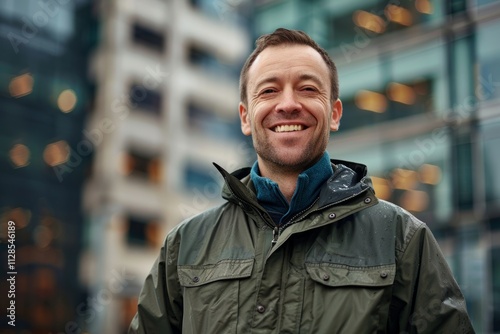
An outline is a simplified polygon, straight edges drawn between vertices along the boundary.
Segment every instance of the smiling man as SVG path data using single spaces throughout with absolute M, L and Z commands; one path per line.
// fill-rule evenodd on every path
M 342 105 L 337 92 L 332 92 L 329 68 L 319 53 L 309 45 L 280 45 L 267 47 L 255 58 L 246 75 L 246 94 L 242 95 L 242 101 L 239 106 L 240 115 L 242 123 L 242 130 L 245 135 L 252 135 L 254 147 L 258 157 L 258 164 L 262 175 L 278 182 L 281 191 L 289 201 L 295 190 L 298 175 L 318 161 L 325 152 L 331 131 L 337 131 L 342 113 Z
M 216 165 L 225 180 L 222 196 L 227 200 L 224 204 L 184 221 L 169 233 L 139 297 L 138 311 L 130 326 L 130 333 L 473 333 L 463 297 L 432 234 L 425 224 L 401 208 L 376 198 L 365 166 L 356 163 L 331 159 L 326 151 L 331 131 L 338 130 L 342 113 L 336 68 L 328 54 L 303 32 L 279 29 L 258 39 L 256 48 L 247 60 L 241 72 L 239 113 L 243 133 L 252 137 L 258 159 L 253 166 L 230 173 Z

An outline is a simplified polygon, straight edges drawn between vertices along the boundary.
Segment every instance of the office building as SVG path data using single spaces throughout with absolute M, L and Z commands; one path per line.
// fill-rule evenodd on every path
M 114 1 L 101 2 L 98 10 L 102 36 L 93 54 L 90 69 L 96 88 L 94 108 L 84 132 L 84 140 L 92 143 L 95 149 L 91 174 L 84 189 L 86 220 L 86 251 L 82 258 L 81 278 L 88 290 L 88 300 L 81 310 L 80 327 L 95 333 L 124 333 L 136 309 L 137 297 L 146 276 L 159 253 L 159 249 L 168 231 L 184 219 L 220 202 L 220 187 L 222 180 L 211 162 L 216 162 L 231 170 L 243 165 L 251 154 L 251 148 L 240 133 L 237 107 L 239 102 L 238 87 L 239 69 L 249 49 L 250 41 L 237 7 L 223 1 Z
M 82 291 L 78 280 L 80 255 L 82 248 L 82 187 L 91 153 L 80 144 L 84 122 L 89 109 L 88 102 L 93 94 L 92 84 L 87 80 L 88 51 L 95 41 L 96 23 L 93 19 L 90 1 L 24 1 L 6 0 L 0 2 L 0 215 L 0 252 L 2 273 L 0 282 L 2 317 L 0 333 L 60 333 L 77 318 L 75 311 L 82 298 Z

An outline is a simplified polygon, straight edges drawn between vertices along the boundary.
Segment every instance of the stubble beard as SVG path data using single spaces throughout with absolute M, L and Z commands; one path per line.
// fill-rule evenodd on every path
M 254 138 L 253 143 L 255 151 L 261 160 L 265 161 L 268 166 L 276 171 L 296 173 L 300 173 L 310 167 L 319 160 L 325 151 L 328 143 L 328 137 L 326 137 L 316 141 L 310 141 L 301 152 L 292 156 L 284 156 L 284 153 L 278 152 L 278 149 L 267 140 L 261 142 L 257 139 Z

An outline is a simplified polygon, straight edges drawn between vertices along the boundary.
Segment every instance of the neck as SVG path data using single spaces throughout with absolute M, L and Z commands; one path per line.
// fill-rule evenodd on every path
M 265 163 L 258 157 L 259 168 L 261 176 L 268 178 L 277 183 L 281 192 L 287 200 L 289 202 L 290 202 L 297 186 L 297 181 L 300 173 L 307 169 L 309 167 L 307 166 L 299 168 L 289 168 L 282 166 L 278 166 L 270 164 Z M 309 166 L 313 165 L 316 162 L 312 162 Z

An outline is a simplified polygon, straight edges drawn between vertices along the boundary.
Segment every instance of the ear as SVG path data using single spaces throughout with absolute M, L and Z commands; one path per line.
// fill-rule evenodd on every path
M 337 99 L 332 105 L 332 113 L 330 123 L 330 130 L 333 131 L 337 131 L 339 128 L 340 124 L 340 120 L 342 116 L 343 109 L 341 100 Z
M 239 113 L 241 124 L 241 129 L 243 134 L 247 136 L 251 136 L 251 124 L 249 116 L 247 107 L 241 102 L 239 104 Z

